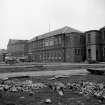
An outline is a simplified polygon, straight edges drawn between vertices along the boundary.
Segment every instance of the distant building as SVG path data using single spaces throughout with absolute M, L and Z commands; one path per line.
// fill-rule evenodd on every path
M 27 44 L 28 40 L 20 40 L 10 39 L 7 46 L 7 51 L 9 56 L 18 57 L 23 57 L 27 56 L 28 49 L 28 45 Z
M 6 54 L 7 56 L 7 51 L 4 49 L 0 49 L 0 62 L 4 62 L 5 60 Z
M 83 62 L 85 59 L 85 37 L 83 33 L 77 30 L 66 26 L 66 27 L 61 28 L 44 34 L 39 36 L 35 37 L 32 39 L 28 41 L 28 45 L 29 51 L 28 49 L 29 58 L 33 60 L 31 61 L 40 62 Z

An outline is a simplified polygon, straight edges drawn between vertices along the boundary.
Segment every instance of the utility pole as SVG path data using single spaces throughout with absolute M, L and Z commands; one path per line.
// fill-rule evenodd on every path
M 50 31 L 50 23 L 49 25 L 49 33 Z

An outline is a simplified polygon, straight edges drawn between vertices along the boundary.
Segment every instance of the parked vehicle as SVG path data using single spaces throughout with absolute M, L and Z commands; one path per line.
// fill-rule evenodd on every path
M 11 64 L 18 63 L 18 60 L 14 57 L 5 57 L 5 63 L 7 64 Z

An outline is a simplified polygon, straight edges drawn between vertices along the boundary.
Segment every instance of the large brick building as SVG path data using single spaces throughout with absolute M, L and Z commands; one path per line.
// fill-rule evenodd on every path
M 99 61 L 100 62 L 105 61 L 105 27 L 104 27 L 99 30 L 92 30 L 85 32 L 86 38 L 86 59 L 89 61 Z
M 105 27 L 104 27 L 100 29 L 101 35 L 101 41 L 102 45 L 101 50 L 102 53 L 101 60 L 105 62 Z
M 79 31 L 72 28 L 65 26 L 67 27 L 60 28 L 62 29 L 55 30 L 39 36 L 32 38 L 34 39 L 29 40 L 28 44 L 29 46 L 28 45 L 29 50 L 28 55 L 29 53 L 29 58 L 33 60 L 31 61 L 42 62 L 81 62 L 85 60 L 85 37 L 83 33 Z
M 95 61 L 100 61 L 101 59 L 101 51 L 100 53 L 101 47 L 101 42 L 100 31 L 96 30 L 92 30 L 87 32 L 86 33 L 86 53 L 87 55 L 86 56 L 88 61 L 92 61 L 90 60 Z
M 10 39 L 7 46 L 7 51 L 10 56 L 17 57 L 23 57 L 27 56 L 28 47 L 27 44 L 28 41 L 26 40 L 20 40 Z
M 90 61 L 94 61 L 105 62 L 105 27 L 104 27 L 99 30 L 90 30 L 84 33 L 81 32 L 77 30 L 66 26 L 66 27 L 61 28 L 44 34 L 37 36 L 27 41 L 28 40 L 11 40 L 10 38 L 7 48 L 8 53 L 12 56 L 19 57 L 28 56 L 28 59 L 35 62 L 84 62 L 85 60 Z

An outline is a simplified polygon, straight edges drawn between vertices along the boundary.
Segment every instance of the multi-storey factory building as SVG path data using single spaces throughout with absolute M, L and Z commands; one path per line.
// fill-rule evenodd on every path
M 105 27 L 102 28 L 98 30 L 90 30 L 83 33 L 82 32 L 72 28 L 65 26 L 65 27 L 37 36 L 27 41 L 28 40 L 11 40 L 10 38 L 7 48 L 8 53 L 12 56 L 18 57 L 27 56 L 30 61 L 39 62 L 83 62 L 86 60 L 91 62 L 92 61 L 105 62 Z
M 7 51 L 9 55 L 9 56 L 18 57 L 23 57 L 27 56 L 28 48 L 28 44 L 27 46 L 28 42 L 27 44 L 28 40 L 20 40 L 14 39 L 10 39 L 7 46 Z
M 34 39 L 29 40 L 28 44 L 29 46 L 28 45 L 29 51 L 28 49 L 29 58 L 33 59 L 32 60 L 32 61 L 39 62 L 81 62 L 85 60 L 85 37 L 83 33 L 77 30 L 66 26 L 67 27 L 64 27 L 60 29 L 49 32 L 39 36 L 32 38 Z

